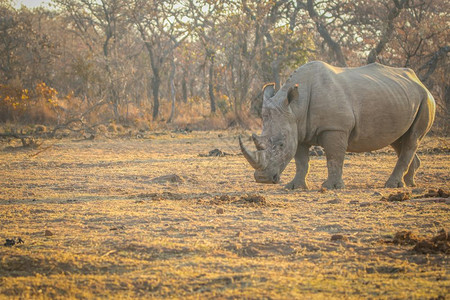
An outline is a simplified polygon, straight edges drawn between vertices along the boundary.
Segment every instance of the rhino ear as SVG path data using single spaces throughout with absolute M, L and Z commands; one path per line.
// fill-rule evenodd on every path
M 283 105 L 287 106 L 291 104 L 291 103 L 299 98 L 298 85 L 298 84 L 293 85 L 295 86 L 290 87 L 287 94 L 287 98 L 283 101 Z
M 268 83 L 270 84 L 266 84 L 263 88 L 263 102 L 266 102 L 275 95 L 275 83 Z

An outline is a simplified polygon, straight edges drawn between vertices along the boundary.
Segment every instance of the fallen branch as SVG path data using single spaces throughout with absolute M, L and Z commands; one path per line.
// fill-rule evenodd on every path
M 30 154 L 29 157 L 34 157 L 47 150 L 51 148 L 56 143 L 57 142 L 53 143 L 50 145 L 44 148 L 43 148 L 39 151 L 33 154 Z

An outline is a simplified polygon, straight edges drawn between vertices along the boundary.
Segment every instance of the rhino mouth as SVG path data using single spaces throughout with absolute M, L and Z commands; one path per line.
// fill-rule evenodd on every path
M 275 174 L 271 176 L 268 176 L 257 171 L 256 171 L 254 175 L 255 179 L 257 183 L 261 183 L 276 184 L 280 182 L 280 176 L 279 174 Z

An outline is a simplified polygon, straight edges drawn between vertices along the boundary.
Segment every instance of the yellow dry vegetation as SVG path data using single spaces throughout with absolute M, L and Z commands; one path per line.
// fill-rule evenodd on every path
M 400 298 L 446 298 L 450 285 L 448 253 L 421 254 L 412 251 L 413 245 L 400 245 L 391 243 L 397 231 L 410 230 L 423 237 L 433 237 L 441 230 L 450 228 L 449 199 L 415 199 L 430 189 L 449 189 L 450 167 L 449 139 L 428 138 L 420 148 L 422 165 L 417 176 L 417 187 L 398 189 L 410 193 L 412 199 L 399 202 L 381 201 L 382 197 L 399 191 L 382 188 L 396 161 L 395 153 L 389 149 L 367 154 L 347 155 L 344 169 L 345 189 L 337 191 L 320 191 L 320 185 L 326 177 L 326 162 L 323 156 L 312 156 L 309 180 L 310 190 L 286 191 L 279 185 L 262 185 L 254 182 L 252 169 L 239 153 L 237 136 L 241 131 L 180 133 L 164 132 L 149 134 L 140 138 L 46 141 L 53 146 L 41 152 L 3 146 L 0 154 L 0 298 L 22 299 L 113 298 L 247 299 Z M 282 176 L 282 184 L 293 178 L 295 166 L 292 162 Z M 25 242 L 8 247 L 3 245 L 6 239 L 15 239 L 19 237 Z M 215 148 L 230 155 L 219 157 L 206 155 Z

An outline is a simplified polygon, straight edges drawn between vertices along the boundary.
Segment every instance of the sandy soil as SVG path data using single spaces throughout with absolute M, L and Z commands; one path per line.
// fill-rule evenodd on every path
M 323 156 L 312 156 L 309 178 L 310 190 L 287 191 L 280 185 L 262 185 L 254 182 L 252 169 L 239 153 L 236 132 L 231 132 L 157 133 L 140 138 L 46 141 L 42 147 L 53 145 L 45 151 L 13 148 L 5 143 L 0 147 L 0 202 L 0 298 L 150 298 L 274 298 L 426 298 L 443 299 L 448 296 L 450 287 L 448 240 L 434 250 L 419 252 L 412 241 L 398 242 L 398 232 L 406 231 L 421 239 L 430 239 L 450 228 L 450 198 L 425 195 L 429 189 L 450 189 L 450 166 L 449 139 L 427 138 L 420 149 L 422 166 L 418 173 L 416 188 L 388 189 L 382 188 L 396 161 L 395 153 L 389 149 L 366 154 L 347 155 L 344 171 L 345 190 L 326 191 L 319 189 L 326 176 L 326 162 Z M 282 176 L 282 185 L 293 179 L 295 167 L 292 161 Z M 381 200 L 400 191 L 408 194 L 405 201 Z M 219 157 L 206 155 L 216 148 L 230 155 Z M 14 240 L 14 245 L 6 246 L 8 240 Z

